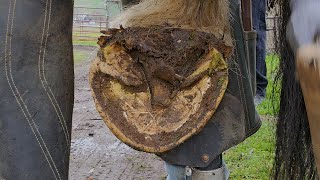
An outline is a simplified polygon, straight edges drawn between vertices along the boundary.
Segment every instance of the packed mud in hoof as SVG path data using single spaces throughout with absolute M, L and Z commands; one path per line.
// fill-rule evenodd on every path
M 159 153 L 172 149 L 199 131 L 206 123 L 216 110 L 224 94 L 228 81 L 228 70 L 226 60 L 231 56 L 232 48 L 223 41 L 208 33 L 176 28 L 160 26 L 155 26 L 151 28 L 143 28 L 139 27 L 114 29 L 102 32 L 106 35 L 101 36 L 98 43 L 101 48 L 96 59 L 91 65 L 90 76 L 90 82 L 97 109 L 109 128 L 119 139 L 137 150 Z

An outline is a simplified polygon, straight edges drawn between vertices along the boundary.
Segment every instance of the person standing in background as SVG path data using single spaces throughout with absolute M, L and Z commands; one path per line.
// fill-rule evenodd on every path
M 256 88 L 255 105 L 259 105 L 262 102 L 266 95 L 266 88 L 268 84 L 268 81 L 266 75 L 267 70 L 266 65 L 266 19 L 265 21 L 266 15 L 266 0 L 252 0 L 252 13 L 253 27 L 255 31 L 256 29 L 257 35 L 256 56 Z

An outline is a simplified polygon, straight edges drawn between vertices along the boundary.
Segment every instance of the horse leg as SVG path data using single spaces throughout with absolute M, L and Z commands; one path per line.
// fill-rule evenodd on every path
M 320 169 L 320 45 L 310 45 L 300 48 L 297 52 L 297 59 L 296 63 L 297 77 L 299 79 L 303 93 L 304 98 L 307 111 L 308 118 L 313 146 L 313 150 L 319 175 Z

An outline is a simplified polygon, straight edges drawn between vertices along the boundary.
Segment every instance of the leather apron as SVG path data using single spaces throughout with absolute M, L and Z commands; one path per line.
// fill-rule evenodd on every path
M 232 28 L 234 43 L 234 56 L 228 61 L 229 71 L 229 84 L 224 97 L 213 117 L 206 125 L 202 131 L 179 146 L 163 154 L 158 154 L 162 159 L 171 164 L 194 167 L 206 167 L 224 151 L 240 143 L 253 134 L 260 128 L 261 124 L 260 118 L 255 109 L 252 90 L 250 82 L 250 76 L 247 64 L 249 60 L 246 43 L 245 44 L 244 32 L 241 21 L 240 0 L 230 0 L 230 21 Z
M 0 7 L 0 180 L 35 180 L 68 179 L 68 172 L 71 136 L 71 130 L 74 88 L 72 32 L 73 0 L 0 0 Z

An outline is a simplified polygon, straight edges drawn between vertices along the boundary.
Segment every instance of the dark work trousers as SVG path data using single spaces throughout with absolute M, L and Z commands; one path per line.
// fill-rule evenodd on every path
M 72 122 L 74 82 L 73 57 L 72 35 L 73 15 L 73 0 L 0 0 L 0 180 L 68 180 L 68 172 L 71 141 L 71 126 Z
M 257 31 L 257 36 L 256 57 L 256 77 L 257 89 L 256 94 L 262 97 L 266 97 L 266 89 L 268 82 L 266 75 L 267 70 L 266 65 L 265 58 L 266 60 L 266 19 L 265 21 L 266 15 L 266 0 L 252 0 L 252 5 L 253 28 Z

